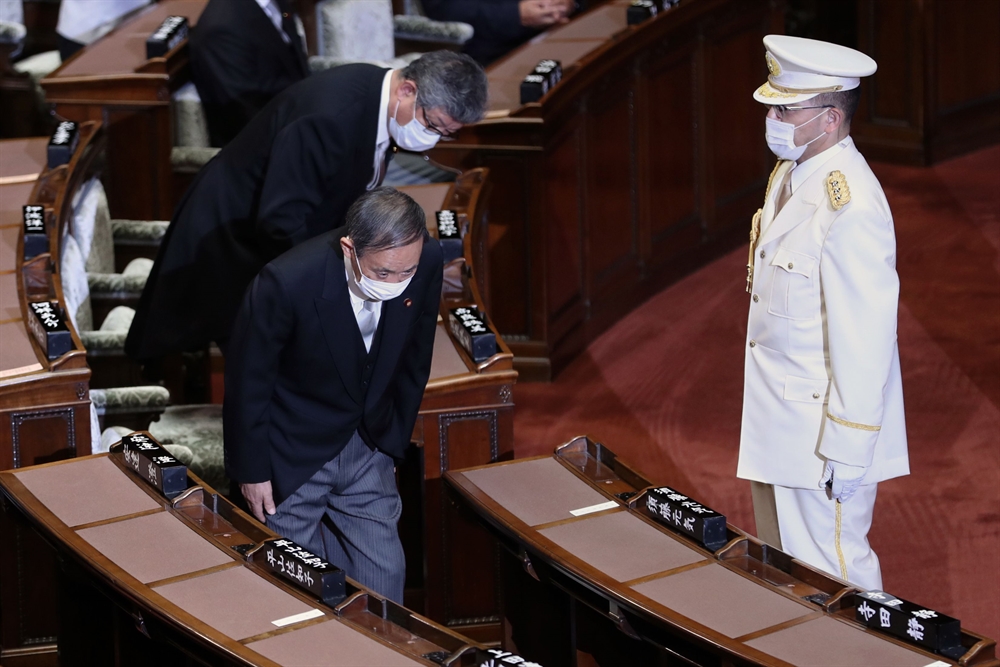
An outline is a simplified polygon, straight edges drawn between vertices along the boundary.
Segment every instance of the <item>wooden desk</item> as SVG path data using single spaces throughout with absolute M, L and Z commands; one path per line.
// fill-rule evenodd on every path
M 230 504 L 191 474 L 187 490 L 170 501 L 148 486 L 123 461 L 120 446 L 112 453 L 0 473 L 5 512 L 41 533 L 60 558 L 60 658 L 62 666 L 203 664 L 208 665 L 398 665 L 471 664 L 476 647 L 459 634 L 426 620 L 348 580 L 346 600 L 331 607 L 244 558 L 234 547 L 259 545 L 278 536 Z M 309 619 L 291 619 L 305 613 Z
M 412 454 L 420 460 L 409 461 L 402 471 L 400 482 L 404 511 L 399 525 L 407 553 L 407 606 L 424 612 L 433 619 L 487 642 L 499 639 L 499 605 L 495 563 L 498 553 L 495 541 L 477 526 L 460 516 L 444 498 L 441 476 L 449 470 L 513 458 L 513 386 L 517 377 L 510 352 L 498 335 L 499 353 L 478 364 L 450 334 L 447 325 L 448 309 L 473 304 L 488 313 L 481 291 L 481 261 L 485 254 L 486 222 L 484 214 L 489 184 L 488 171 L 478 168 L 460 176 L 454 184 L 440 184 L 399 188 L 422 205 L 432 228 L 437 210 L 453 209 L 468 228 L 464 238 L 464 259 L 446 269 L 446 282 L 432 360 L 431 372 L 414 431 L 414 440 L 419 446 Z
M 669 281 L 703 264 L 713 253 L 745 240 L 749 221 L 760 202 L 774 160 L 763 141 L 763 110 L 750 96 L 767 74 L 763 59 L 762 36 L 783 30 L 780 0 L 688 0 L 635 27 L 626 26 L 626 0 L 612 0 L 582 14 L 564 26 L 553 28 L 489 67 L 490 111 L 485 121 L 463 129 L 455 142 L 440 143 L 431 155 L 440 162 L 464 167 L 489 166 L 495 190 L 490 211 L 492 316 L 515 355 L 515 366 L 527 379 L 547 379 L 574 358 L 587 343 Z M 562 61 L 563 80 L 537 103 L 519 105 L 519 82 L 545 57 Z M 743 276 L 733 275 L 735 290 Z
M 554 457 L 541 457 L 447 473 L 446 480 L 496 533 L 515 558 L 508 558 L 504 586 L 506 637 L 517 645 L 505 647 L 551 667 L 570 664 L 575 651 L 590 653 L 599 665 L 703 664 L 742 665 L 890 665 L 921 667 L 929 665 L 1000 665 L 995 656 L 995 641 L 963 630 L 961 643 L 966 650 L 960 660 L 952 660 L 866 629 L 854 621 L 854 587 L 773 549 L 730 525 L 726 545 L 714 552 L 653 519 L 646 502 L 646 490 L 654 485 L 603 446 L 581 437 L 558 448 Z M 536 621 L 542 618 L 550 619 L 548 627 Z
M 80 51 L 41 81 L 48 101 L 54 104 L 57 115 L 79 122 L 91 120 L 104 122 L 108 138 L 108 166 L 105 182 L 112 217 L 142 220 L 169 220 L 174 208 L 170 155 L 173 144 L 170 106 L 171 94 L 189 79 L 187 44 L 185 40 L 162 58 L 145 59 L 145 41 L 168 15 L 187 16 L 190 26 L 194 26 L 208 0 L 166 0 L 151 5 L 104 37 Z
M 50 360 L 28 328 L 28 302 L 53 300 L 64 304 L 61 282 L 53 264 L 58 256 L 59 233 L 57 221 L 67 218 L 73 194 L 90 175 L 102 148 L 99 124 L 91 123 L 81 127 L 80 142 L 69 164 L 52 169 L 46 167 L 47 138 L 0 141 L 0 469 L 18 468 L 90 453 L 90 377 L 85 350 L 71 325 L 74 348 L 57 358 Z M 43 554 L 37 560 L 30 556 L 40 544 L 38 538 L 15 527 L 7 533 L 14 538 L 0 542 L 0 603 L 5 611 L 0 621 L 0 660 L 5 665 L 21 664 L 17 660 L 48 652 L 54 659 L 55 624 L 38 599 L 54 599 L 54 592 L 48 582 L 35 578 L 36 567 L 51 567 L 50 559 Z M 44 205 L 50 252 L 23 262 L 22 205 Z

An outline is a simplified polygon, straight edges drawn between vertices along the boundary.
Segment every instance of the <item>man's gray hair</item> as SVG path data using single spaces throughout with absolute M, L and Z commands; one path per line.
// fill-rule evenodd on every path
M 402 69 L 402 78 L 411 80 L 416 84 L 418 104 L 425 110 L 440 109 L 457 122 L 464 125 L 477 122 L 484 117 L 488 99 L 488 82 L 483 68 L 470 57 L 464 54 L 443 50 L 425 54 Z
M 391 187 L 378 187 L 361 195 L 349 209 L 346 215 L 347 234 L 353 241 L 356 254 L 359 258 L 368 252 L 375 252 L 405 246 L 427 237 L 426 218 L 422 207 L 409 196 Z

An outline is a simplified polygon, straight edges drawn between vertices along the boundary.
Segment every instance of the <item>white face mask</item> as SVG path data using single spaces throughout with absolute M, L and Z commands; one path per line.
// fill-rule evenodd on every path
M 392 283 L 377 281 L 366 276 L 361 271 L 356 257 L 352 257 L 351 266 L 347 272 L 349 280 L 355 291 L 361 294 L 365 299 L 373 301 L 385 301 L 393 299 L 399 296 L 405 291 L 412 279 L 413 275 L 398 283 Z M 360 280 L 356 279 L 358 273 L 362 274 Z M 356 274 L 355 270 L 356 263 L 359 267 Z
M 828 109 L 824 109 L 819 114 L 797 126 L 793 126 L 792 124 L 768 117 L 764 118 L 766 122 L 765 139 L 769 148 L 779 159 L 797 161 L 803 154 L 807 146 L 822 137 L 826 132 L 822 132 L 803 146 L 796 146 L 794 142 L 795 130 L 811 122 L 826 113 Z
M 422 152 L 432 149 L 440 139 L 440 135 L 430 131 L 416 119 L 416 96 L 414 96 L 414 117 L 406 125 L 400 125 L 396 119 L 400 102 L 397 99 L 397 104 L 389 123 L 390 134 L 400 148 L 416 152 Z

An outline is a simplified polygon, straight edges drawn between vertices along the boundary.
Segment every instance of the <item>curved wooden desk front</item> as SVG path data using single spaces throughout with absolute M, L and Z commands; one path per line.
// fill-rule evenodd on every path
M 505 570 L 505 611 L 517 652 L 551 667 L 566 664 L 564 657 L 578 650 L 592 654 L 601 665 L 678 663 L 682 664 L 853 667 L 884 665 L 907 667 L 998 665 L 994 641 L 964 630 L 961 637 L 965 653 L 958 662 L 869 630 L 854 621 L 854 587 L 771 548 L 730 525 L 727 545 L 713 552 L 651 518 L 643 492 L 654 485 L 604 447 L 581 436 L 557 449 L 554 457 L 542 457 L 448 473 L 446 478 L 472 509 L 494 529 L 520 563 Z M 539 616 L 550 619 L 549 628 L 530 622 Z
M 408 461 L 399 475 L 404 511 L 399 525 L 408 557 L 406 605 L 481 641 L 499 640 L 499 623 L 496 570 L 496 543 L 478 527 L 463 519 L 444 498 L 441 478 L 445 471 L 513 458 L 513 386 L 517 378 L 510 351 L 498 335 L 498 354 L 482 362 L 476 362 L 447 329 L 448 308 L 473 305 L 488 314 L 483 265 L 486 241 L 485 209 L 489 194 L 488 169 L 474 169 L 463 174 L 453 183 L 400 187 L 423 207 L 433 233 L 436 210 L 455 210 L 461 225 L 466 225 L 463 259 L 448 266 L 429 379 L 412 436 L 419 447 L 411 453 L 420 459 Z
M 766 77 L 761 39 L 782 29 L 780 3 L 763 0 L 687 0 L 638 26 L 626 26 L 627 0 L 611 0 L 539 36 L 488 68 L 491 108 L 485 121 L 462 129 L 456 141 L 438 144 L 432 154 L 437 161 L 465 168 L 489 166 L 496 193 L 490 207 L 492 317 L 514 353 L 516 366 L 527 379 L 547 379 L 577 355 L 591 340 L 666 283 L 706 262 L 711 255 L 745 238 L 746 225 L 760 203 L 773 161 L 763 141 L 763 111 L 750 95 Z M 539 102 L 519 104 L 519 84 L 541 59 L 561 60 L 564 76 Z M 739 275 L 733 275 L 733 289 L 741 289 Z
M 472 664 L 474 646 L 463 636 L 418 616 L 348 580 L 346 599 L 332 608 L 244 558 L 233 546 L 258 544 L 278 536 L 236 508 L 189 472 L 188 489 L 170 501 L 142 481 L 123 461 L 120 444 L 109 453 L 0 473 L 0 484 L 6 512 L 37 529 L 60 556 L 60 662 L 62 666 L 186 664 L 185 657 L 204 665 L 308 666 Z
M 54 301 L 65 304 L 58 268 L 60 221 L 68 220 L 72 196 L 94 170 L 104 148 L 99 123 L 86 123 L 80 129 L 80 141 L 69 163 L 51 170 L 46 166 L 47 137 L 0 141 L 0 469 L 18 468 L 90 453 L 91 443 L 89 390 L 91 374 L 86 362 L 86 353 L 72 324 L 67 322 L 73 341 L 72 349 L 51 360 L 29 329 L 29 301 Z M 36 578 L 36 573 L 51 567 L 51 558 L 43 553 L 34 559 L 39 543 L 37 537 L 14 526 L 4 526 L 14 538 L 0 544 L 0 608 L 0 661 L 5 665 L 26 664 L 46 653 L 54 662 L 56 625 L 42 600 L 55 599 L 49 580 Z M 43 205 L 50 251 L 24 262 L 22 205 Z

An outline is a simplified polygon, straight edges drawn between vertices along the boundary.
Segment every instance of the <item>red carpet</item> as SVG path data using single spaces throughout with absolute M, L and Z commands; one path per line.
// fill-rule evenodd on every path
M 1000 146 L 926 169 L 873 164 L 891 204 L 896 225 L 901 296 L 898 326 L 912 475 L 881 484 L 870 538 L 882 562 L 885 590 L 957 617 L 966 628 L 1000 640 L 1000 196 Z M 731 522 L 752 532 L 754 526 L 749 483 L 735 478 L 742 398 L 742 374 L 748 298 L 744 290 L 746 250 L 741 247 L 657 295 L 598 339 L 551 384 L 519 384 L 515 391 L 516 456 L 544 455 L 572 436 L 583 434 L 599 439 L 654 480 L 685 490 L 730 517 Z

